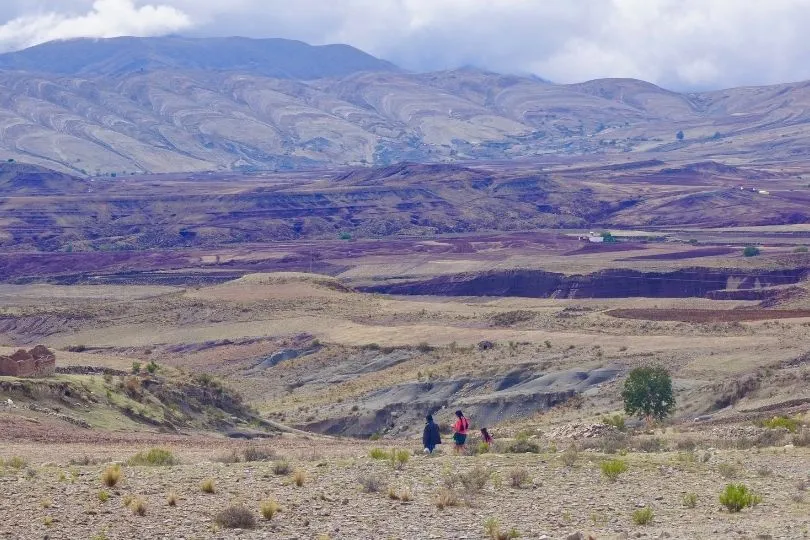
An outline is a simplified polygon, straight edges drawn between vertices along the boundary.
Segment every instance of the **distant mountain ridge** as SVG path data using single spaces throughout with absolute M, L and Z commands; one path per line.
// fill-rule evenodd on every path
M 10 158 L 84 175 L 223 170 L 279 170 L 349 166 L 382 166 L 403 161 L 444 162 L 589 155 L 615 161 L 633 153 L 631 160 L 727 160 L 734 163 L 790 162 L 810 159 L 810 82 L 682 94 L 634 79 L 603 79 L 568 85 L 554 84 L 538 78 L 498 74 L 470 68 L 431 73 L 410 73 L 344 44 L 315 47 L 299 42 L 275 39 L 163 37 L 53 42 L 0 56 L 0 160 Z
M 255 39 L 236 37 L 212 38 L 191 38 L 172 36 L 151 38 L 124 37 L 104 39 L 83 38 L 49 42 L 23 50 L 0 55 L 0 69 L 79 76 L 121 76 L 145 70 L 196 70 L 237 71 L 281 79 L 311 79 L 343 76 L 360 71 L 397 71 L 397 67 L 348 45 L 334 45 L 314 46 L 298 41 L 277 38 Z

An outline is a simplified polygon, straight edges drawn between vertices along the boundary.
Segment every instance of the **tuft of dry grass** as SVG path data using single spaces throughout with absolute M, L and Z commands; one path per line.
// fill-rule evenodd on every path
M 132 511 L 134 515 L 141 516 L 145 516 L 147 509 L 146 504 L 144 500 L 140 498 L 134 498 L 130 503 L 129 507 Z
M 172 491 L 168 494 L 167 498 L 167 502 L 168 506 L 173 507 L 177 506 L 178 498 L 177 494 L 173 491 Z
M 441 510 L 445 509 L 445 508 L 458 506 L 459 502 L 458 496 L 454 490 L 446 487 L 440 487 L 436 492 L 434 496 L 434 504 Z
M 265 520 L 272 520 L 275 515 L 280 512 L 280 506 L 275 500 L 271 499 L 267 499 L 261 503 L 260 507 L 260 511 Z
M 307 479 L 307 475 L 305 471 L 301 469 L 296 469 L 293 474 L 293 482 L 297 487 L 301 487 L 305 484 Z
M 201 482 L 201 488 L 202 492 L 211 494 L 215 493 L 215 482 L 213 478 L 207 478 Z
M 289 462 L 282 460 L 274 463 L 273 468 L 273 473 L 280 476 L 286 475 L 290 473 L 291 469 Z
M 122 477 L 122 469 L 120 464 L 115 464 L 104 468 L 106 469 L 102 472 L 101 479 L 103 484 L 108 487 L 113 487 L 118 484 Z

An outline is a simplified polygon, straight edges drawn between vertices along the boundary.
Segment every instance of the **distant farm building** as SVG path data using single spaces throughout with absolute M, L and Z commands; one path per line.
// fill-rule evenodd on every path
M 0 356 L 0 376 L 29 377 L 46 377 L 54 374 L 56 366 L 55 354 L 43 345 L 38 345 L 29 351 L 21 349 L 8 356 Z

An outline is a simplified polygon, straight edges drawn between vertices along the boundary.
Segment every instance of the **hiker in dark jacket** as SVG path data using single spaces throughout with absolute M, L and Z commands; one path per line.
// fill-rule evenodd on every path
M 438 425 L 434 421 L 432 415 L 426 415 L 426 422 L 423 433 L 423 445 L 425 449 L 425 453 L 432 453 L 437 445 L 441 444 L 441 439 Z

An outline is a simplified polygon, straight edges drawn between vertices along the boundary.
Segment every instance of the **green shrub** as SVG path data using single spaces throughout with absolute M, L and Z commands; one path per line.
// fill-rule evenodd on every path
M 139 374 L 141 370 L 141 363 L 136 361 L 132 363 L 131 370 L 132 374 Z
M 256 519 L 253 513 L 245 507 L 240 505 L 233 505 L 219 512 L 215 518 L 215 523 L 223 528 L 230 529 L 256 529 Z
M 391 451 L 390 457 L 390 461 L 393 468 L 397 470 L 401 470 L 404 469 L 410 458 L 411 454 L 408 450 L 404 449 L 396 449 Z
M 493 517 L 489 517 L 484 524 L 484 530 L 486 537 L 492 540 L 509 540 L 521 537 L 519 533 L 514 527 L 508 531 L 501 531 L 499 523 L 497 519 Z
M 747 507 L 755 506 L 761 502 L 761 497 L 750 491 L 743 483 L 737 484 L 727 484 L 719 498 L 720 503 L 727 508 L 729 512 L 734 513 L 738 512 Z
M 662 367 L 650 366 L 645 366 L 631 370 L 624 383 L 622 394 L 626 414 L 631 415 L 643 416 L 649 419 L 661 420 L 671 414 L 675 408 L 675 402 L 673 394 L 671 378 L 667 370 Z
M 378 460 L 387 460 L 391 458 L 391 454 L 385 450 L 380 448 L 374 448 L 369 452 L 369 456 L 373 459 Z
M 509 444 L 504 450 L 509 453 L 540 453 L 540 448 L 538 444 L 529 440 L 519 439 Z
M 97 497 L 100 502 L 105 503 L 110 499 L 110 493 L 104 490 L 102 490 L 98 492 Z
M 755 246 L 746 246 L 743 250 L 743 255 L 746 257 L 750 257 L 757 256 L 761 254 L 761 250 Z
M 616 481 L 620 475 L 628 470 L 628 464 L 622 460 L 608 460 L 601 462 L 600 467 L 603 475 L 611 482 Z
M 690 492 L 683 495 L 682 502 L 685 508 L 695 508 L 697 504 L 698 497 L 696 493 Z
M 652 522 L 653 516 L 654 515 L 652 509 L 648 507 L 643 508 L 635 510 L 632 515 L 633 522 L 637 525 L 646 525 Z
M 171 466 L 179 463 L 179 459 L 174 456 L 171 451 L 159 448 L 153 448 L 145 452 L 140 452 L 129 459 L 128 464 L 132 466 Z
M 799 429 L 801 425 L 799 421 L 795 419 L 782 416 L 775 416 L 775 417 L 758 422 L 760 426 L 770 429 L 785 429 L 791 433 L 796 433 Z
M 25 459 L 18 456 L 13 456 L 4 462 L 1 458 L 0 461 L 0 467 L 5 466 L 18 470 L 20 470 L 27 466 L 28 462 Z
M 620 431 L 625 431 L 626 427 L 625 417 L 619 413 L 603 417 L 602 422 L 607 425 L 613 426 Z

